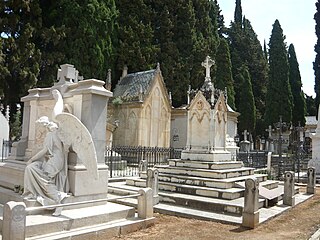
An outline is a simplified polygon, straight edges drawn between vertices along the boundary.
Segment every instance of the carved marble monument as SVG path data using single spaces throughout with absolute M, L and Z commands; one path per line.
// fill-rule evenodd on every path
M 68 177 L 70 188 L 70 192 L 73 196 L 106 195 L 107 191 L 108 177 L 108 169 L 104 159 L 106 139 L 106 134 L 104 130 L 106 129 L 106 122 L 107 102 L 112 93 L 104 88 L 104 82 L 96 79 L 91 79 L 79 81 L 78 71 L 71 65 L 67 64 L 61 66 L 58 72 L 58 81 L 52 88 L 37 88 L 29 90 L 29 95 L 21 99 L 24 104 L 22 134 L 21 140 L 14 144 L 11 155 L 8 160 L 0 165 L 0 186 L 13 189 L 17 185 L 24 186 L 24 170 L 26 166 L 26 162 L 43 148 L 43 142 L 47 132 L 42 128 L 36 127 L 36 120 L 43 116 L 47 116 L 61 125 L 65 124 L 72 131 L 64 134 L 61 138 L 70 139 L 72 132 L 82 133 L 76 138 L 77 144 L 70 142 L 64 144 L 70 146 L 70 150 L 67 155 L 68 161 Z M 88 134 L 92 136 L 94 146 L 96 150 L 96 159 L 91 159 L 95 164 L 84 164 L 89 155 L 83 156 L 77 147 L 81 146 L 81 142 L 86 141 L 85 134 L 77 129 L 81 121 L 87 129 Z M 56 103 L 54 96 L 58 93 L 61 93 L 60 97 L 63 102 L 59 107 L 55 109 L 55 113 L 52 117 L 52 112 Z M 63 117 L 70 114 L 73 118 L 79 119 L 79 124 L 71 123 Z M 89 142 L 84 143 L 88 146 Z
M 187 140 L 186 149 L 182 153 L 182 159 L 216 161 L 226 161 L 231 160 L 231 154 L 227 149 L 226 141 L 227 131 L 227 118 L 228 108 L 226 102 L 225 94 L 223 91 L 215 89 L 211 81 L 210 72 L 210 68 L 213 66 L 214 62 L 208 55 L 202 64 L 206 69 L 206 74 L 205 81 L 202 87 L 199 91 L 194 91 L 195 94 L 188 107 L 187 124 Z
M 309 161 L 308 166 L 309 167 L 314 167 L 316 174 L 319 175 L 320 173 L 320 121 L 318 121 L 317 126 L 315 133 L 311 134 L 312 142 L 312 159 Z M 318 115 L 318 120 L 320 116 L 320 106 L 319 104 Z

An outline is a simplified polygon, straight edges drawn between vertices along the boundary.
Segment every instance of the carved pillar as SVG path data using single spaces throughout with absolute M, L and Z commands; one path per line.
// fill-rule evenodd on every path
M 259 180 L 254 177 L 252 178 L 246 179 L 245 184 L 244 203 L 244 207 L 242 215 L 242 226 L 250 228 L 255 228 L 259 223 Z
M 307 193 L 311 194 L 315 194 L 316 192 L 316 172 L 314 167 L 310 167 L 309 169 L 308 167 L 307 174 L 308 178 L 307 189 Z
M 295 204 L 294 189 L 294 185 L 295 181 L 294 172 L 289 171 L 285 173 L 284 178 L 284 191 L 283 200 L 283 204 L 291 206 L 294 206 Z

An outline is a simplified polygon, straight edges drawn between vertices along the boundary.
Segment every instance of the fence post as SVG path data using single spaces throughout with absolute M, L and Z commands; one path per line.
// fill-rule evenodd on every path
M 284 191 L 283 200 L 283 204 L 291 206 L 293 206 L 295 205 L 294 188 L 295 179 L 294 176 L 294 172 L 290 171 L 289 171 L 285 173 L 284 180 Z
M 267 157 L 267 172 L 270 179 L 271 176 L 271 164 L 272 156 L 272 152 L 268 152 Z
M 307 171 L 308 180 L 307 187 L 307 193 L 311 194 L 315 194 L 316 192 L 316 172 L 314 167 L 309 167 Z
M 153 198 L 152 189 L 150 188 L 143 188 L 138 191 L 139 194 L 141 194 L 138 198 L 138 217 L 144 219 L 150 218 L 153 217 Z
M 158 182 L 158 178 L 159 170 L 155 168 L 151 168 L 147 170 L 147 178 L 146 187 L 148 187 L 152 189 L 153 195 L 153 205 L 155 205 L 159 203 L 159 199 L 158 190 L 159 187 Z
M 242 226 L 250 228 L 255 228 L 259 223 L 259 180 L 254 177 L 247 179 L 245 181 L 244 206 L 242 216 Z
M 140 160 L 139 167 L 139 174 L 140 178 L 142 174 L 143 173 L 147 172 L 147 161 L 145 160 Z
M 25 203 L 21 202 L 17 202 L 12 201 L 8 202 L 4 205 L 3 219 L 2 234 L 2 239 L 5 240 L 23 240 L 25 239 L 26 225 L 26 213 L 25 209 L 26 207 Z

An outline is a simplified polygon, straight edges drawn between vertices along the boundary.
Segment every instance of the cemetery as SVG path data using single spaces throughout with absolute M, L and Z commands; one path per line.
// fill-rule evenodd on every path
M 267 151 L 253 151 L 253 143 L 248 140 L 246 130 L 242 142 L 238 141 L 237 118 L 239 114 L 228 105 L 227 93 L 214 87 L 210 74 L 214 62 L 208 55 L 202 64 L 206 73 L 201 89 L 187 90 L 188 100 L 186 107 L 176 109 L 171 106 L 171 98 L 163 81 L 159 64 L 155 70 L 129 74 L 125 70 L 113 94 L 103 81 L 94 79 L 83 80 L 74 66 L 69 64 L 61 65 L 57 75 L 57 81 L 52 87 L 30 89 L 29 94 L 21 99 L 24 105 L 21 139 L 13 143 L 10 154 L 0 162 L 0 232 L 3 239 L 65 239 L 103 234 L 112 237 L 149 227 L 155 224 L 154 212 L 170 215 L 233 224 L 253 229 L 260 224 L 309 199 L 316 193 L 316 174 L 319 170 L 318 154 L 320 123 L 312 137 L 312 159 L 304 171 L 299 172 L 304 179 L 306 186 L 306 193 L 296 185 L 296 172 L 291 168 L 287 169 L 281 164 L 285 162 L 281 144 L 287 144 L 281 140 L 277 152 L 272 144 L 272 131 L 268 129 L 269 143 L 265 145 Z M 272 158 L 276 159 L 278 166 L 276 172 L 272 166 Z M 272 177 L 273 172 L 279 174 L 277 179 Z M 170 142 L 175 144 L 176 148 L 170 147 Z M 258 169 L 257 161 L 263 162 Z M 245 156 L 243 162 L 239 156 Z

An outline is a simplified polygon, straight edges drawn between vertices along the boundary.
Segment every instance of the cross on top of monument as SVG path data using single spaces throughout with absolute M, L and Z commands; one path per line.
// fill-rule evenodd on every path
M 244 141 L 247 141 L 247 137 L 249 134 L 250 133 L 246 130 L 245 129 L 243 133 L 242 133 L 244 136 Z
M 206 71 L 206 75 L 205 79 L 206 83 L 207 81 L 211 81 L 210 72 L 210 68 L 215 64 L 214 60 L 211 59 L 210 56 L 207 56 L 204 62 L 202 62 L 202 66 L 205 67 Z
M 59 84 L 63 84 L 67 82 L 77 82 L 80 80 L 82 80 L 82 78 L 83 77 L 79 76 L 79 71 L 74 68 L 74 66 L 70 64 L 62 64 L 64 65 L 60 65 L 60 69 L 58 69 L 57 78 L 57 79 L 59 82 Z
M 269 129 L 264 130 L 268 132 L 268 137 L 271 138 L 272 134 L 272 128 L 270 124 L 268 128 Z

